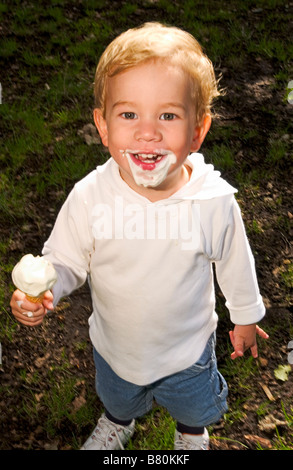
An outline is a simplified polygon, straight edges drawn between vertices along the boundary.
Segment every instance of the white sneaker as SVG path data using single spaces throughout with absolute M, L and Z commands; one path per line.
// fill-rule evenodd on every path
M 206 428 L 204 428 L 204 434 L 200 435 L 183 434 L 175 430 L 174 450 L 209 450 L 209 437 L 208 432 Z
M 135 419 L 127 426 L 118 425 L 111 421 L 103 414 L 98 421 L 98 423 L 90 437 L 86 441 L 81 448 L 81 450 L 124 450 L 124 444 L 126 444 L 133 434 L 135 429 Z

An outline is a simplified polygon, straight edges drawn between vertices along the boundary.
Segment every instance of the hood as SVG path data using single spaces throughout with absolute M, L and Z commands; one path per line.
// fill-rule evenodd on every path
M 203 155 L 199 153 L 192 153 L 187 157 L 186 163 L 192 170 L 190 181 L 182 188 L 168 199 L 176 199 L 185 200 L 189 199 L 196 200 L 207 200 L 235 193 L 238 191 L 222 178 L 220 172 L 214 169 L 214 165 L 205 163 Z

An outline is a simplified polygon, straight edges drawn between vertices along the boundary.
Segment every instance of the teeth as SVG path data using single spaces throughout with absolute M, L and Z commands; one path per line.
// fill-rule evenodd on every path
M 134 154 L 135 158 L 139 159 L 140 160 L 147 161 L 160 160 L 162 159 L 162 157 L 161 155 L 151 154 Z

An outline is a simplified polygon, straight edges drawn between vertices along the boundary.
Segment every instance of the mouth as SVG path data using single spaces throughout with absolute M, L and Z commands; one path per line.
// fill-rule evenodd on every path
M 127 159 L 134 179 L 137 185 L 147 187 L 158 187 L 166 177 L 168 173 L 170 166 L 176 162 L 176 155 L 169 150 L 162 149 L 158 150 L 151 150 L 153 151 L 129 150 L 119 150 Z
M 128 154 L 133 162 L 144 170 L 152 170 L 167 156 L 168 152 L 164 151 L 156 151 L 153 153 L 145 153 L 133 151 L 130 151 L 126 150 L 124 154 Z

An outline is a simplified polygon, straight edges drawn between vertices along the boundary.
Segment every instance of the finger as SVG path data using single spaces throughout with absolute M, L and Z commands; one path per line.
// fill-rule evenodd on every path
M 42 309 L 43 309 L 43 307 L 41 303 L 37 303 L 31 302 L 25 298 L 22 303 L 20 308 L 22 312 L 23 310 L 30 311 L 35 312 L 35 313 Z
M 38 326 L 38 325 L 42 324 L 44 317 L 39 318 L 37 319 L 33 317 L 31 318 L 24 316 L 23 317 L 23 318 L 17 320 L 20 322 L 20 323 L 26 326 L 33 327 Z
M 12 295 L 10 302 L 10 305 L 12 309 L 21 310 L 23 303 L 25 299 L 25 294 L 18 290 L 15 290 Z
M 230 340 L 233 346 L 234 346 L 234 335 L 233 331 L 229 331 L 229 334 Z
M 244 345 L 243 341 L 239 338 L 236 338 L 234 346 L 235 352 L 238 356 L 243 356 L 244 349 Z
M 233 353 L 232 353 L 230 357 L 234 360 L 235 359 L 238 357 L 242 357 L 243 356 L 243 352 L 238 349 L 237 350 L 235 349 Z
M 269 338 L 269 335 L 262 329 L 257 325 L 256 326 L 256 333 L 260 336 L 265 339 Z
M 39 310 L 43 306 L 39 303 L 33 303 L 29 301 L 28 300 L 23 292 L 17 290 L 13 293 L 10 304 L 11 308 L 15 311 L 18 311 L 19 313 L 23 313 L 23 310 L 31 311 L 33 312 Z
M 250 348 L 252 356 L 255 358 L 259 357 L 258 356 L 258 353 L 257 344 L 254 345 Z
M 49 310 L 53 310 L 54 308 L 53 302 L 54 298 L 52 292 L 50 291 L 46 291 L 45 296 L 44 294 L 43 305 L 44 307 Z
M 34 312 L 25 310 L 20 313 L 18 312 L 14 312 L 14 315 L 18 321 L 19 321 L 23 324 L 29 326 L 35 326 L 41 324 L 47 312 L 44 308 L 42 308 Z
M 236 343 L 233 331 L 229 331 L 229 334 L 231 342 L 234 348 L 234 350 L 231 355 L 230 357 L 234 360 L 235 359 L 238 357 L 242 357 L 243 355 L 243 345 L 241 341 L 240 343 L 238 339 L 238 344 Z

